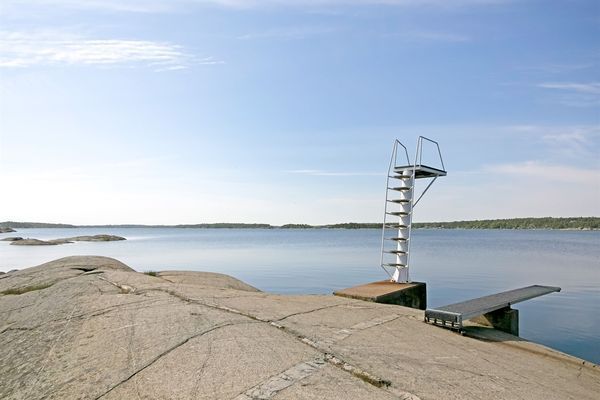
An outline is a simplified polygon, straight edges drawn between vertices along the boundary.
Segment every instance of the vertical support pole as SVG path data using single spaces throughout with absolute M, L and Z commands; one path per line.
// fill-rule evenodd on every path
M 416 149 L 412 172 L 412 177 L 410 205 L 410 209 L 408 231 L 408 241 L 406 263 L 406 282 L 410 282 L 409 268 L 410 266 L 410 259 L 411 251 L 410 253 L 411 244 L 412 222 L 413 212 L 415 203 L 414 194 L 414 190 L 416 175 L 417 159 L 419 159 L 419 163 L 421 162 L 422 144 L 422 139 L 420 136 L 417 140 L 417 144 Z
M 396 269 L 393 281 L 405 283 L 409 281 L 409 273 L 408 262 L 410 243 L 410 231 L 412 212 L 412 203 L 414 195 L 414 169 L 409 167 L 398 173 L 403 176 L 401 186 L 408 189 L 401 192 L 401 198 L 407 202 L 400 204 L 400 214 L 398 218 L 398 222 L 400 226 L 398 229 L 398 237 L 405 240 L 398 240 L 396 247 L 397 252 L 396 257 Z

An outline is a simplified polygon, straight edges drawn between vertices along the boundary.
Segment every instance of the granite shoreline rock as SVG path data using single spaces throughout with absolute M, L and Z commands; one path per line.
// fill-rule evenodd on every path
M 136 272 L 125 264 L 107 257 L 78 256 L 64 258 L 1 276 L 0 285 L 0 399 L 120 399 L 131 398 L 158 399 L 329 399 L 338 400 L 447 399 L 596 399 L 600 389 L 600 371 L 596 365 L 492 329 L 480 328 L 482 341 L 423 323 L 423 311 L 326 295 L 287 296 L 265 293 L 232 277 L 216 273 L 173 271 L 156 272 L 156 276 Z
M 0 233 L 8 233 L 15 232 L 17 231 L 9 227 L 0 227 Z
M 10 244 L 13 245 L 27 246 L 50 245 L 56 245 L 72 243 L 79 241 L 97 242 L 116 241 L 126 240 L 126 238 L 118 236 L 113 235 L 99 234 L 101 235 L 83 236 L 79 236 L 66 238 L 62 238 L 49 240 L 41 240 L 32 238 L 28 238 L 24 239 L 23 238 L 12 240 Z M 11 238 L 7 238 L 3 240 L 7 240 Z

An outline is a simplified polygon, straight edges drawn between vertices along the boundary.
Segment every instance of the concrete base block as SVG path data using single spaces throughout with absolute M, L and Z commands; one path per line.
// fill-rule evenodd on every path
M 385 281 L 380 281 L 345 289 L 334 292 L 334 295 L 344 297 L 386 304 L 394 304 L 417 309 L 425 310 L 427 306 L 426 284 L 422 282 L 400 283 Z
M 481 325 L 490 326 L 501 331 L 509 333 L 518 336 L 519 332 L 519 315 L 518 310 L 507 307 L 470 319 L 472 321 Z

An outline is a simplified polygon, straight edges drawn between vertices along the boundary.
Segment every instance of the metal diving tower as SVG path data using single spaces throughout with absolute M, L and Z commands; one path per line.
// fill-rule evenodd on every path
M 438 177 L 447 175 L 438 142 L 419 135 L 417 142 L 414 160 L 412 164 L 406 146 L 398 140 L 395 140 L 387 175 L 386 194 L 382 232 L 381 259 L 380 264 L 392 282 L 405 283 L 410 281 L 409 271 L 410 259 L 410 251 L 413 209 Z M 424 143 L 430 148 L 435 147 L 440 164 L 435 167 L 422 164 Z M 417 179 L 430 179 L 428 184 L 415 201 L 415 184 Z M 400 146 L 404 151 L 407 163 L 399 162 L 398 155 Z

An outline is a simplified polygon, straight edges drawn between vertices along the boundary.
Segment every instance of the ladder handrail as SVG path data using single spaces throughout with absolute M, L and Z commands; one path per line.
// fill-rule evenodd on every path
M 404 145 L 397 139 L 396 139 L 394 144 L 393 157 L 393 164 L 394 166 L 398 166 L 397 161 L 397 146 L 398 144 L 403 147 L 406 157 L 408 165 L 409 163 L 410 165 L 410 160 L 408 152 L 407 147 Z M 391 169 L 391 165 L 390 163 L 390 167 L 388 170 L 388 176 Z
M 417 152 L 419 160 L 419 166 L 422 165 L 422 140 L 426 140 L 436 145 L 438 153 L 442 167 L 442 170 L 445 171 L 445 167 L 439 144 L 438 142 L 431 139 L 423 136 L 419 136 L 417 144 Z M 416 158 L 418 157 L 415 157 L 415 165 L 416 163 Z
M 389 272 L 384 266 L 384 255 L 386 223 L 388 204 L 389 182 L 392 169 L 397 165 L 397 147 L 399 143 L 404 149 L 408 160 L 408 152 L 406 147 L 396 138 L 393 148 L 389 166 L 386 181 L 386 197 L 384 205 L 384 211 L 382 229 L 381 251 L 380 266 L 392 280 L 393 277 Z

